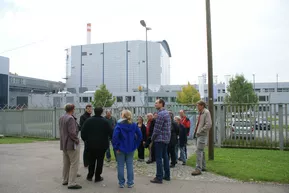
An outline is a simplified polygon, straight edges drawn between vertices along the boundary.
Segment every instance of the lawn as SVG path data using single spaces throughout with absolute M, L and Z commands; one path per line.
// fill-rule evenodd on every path
M 3 137 L 5 138 L 0 138 L 0 144 L 11 144 L 26 143 L 30 143 L 38 141 L 50 141 L 51 139 L 38 138 L 22 137 Z
M 289 152 L 287 151 L 268 150 L 246 149 L 224 148 L 215 148 L 215 161 L 207 161 L 207 167 L 208 171 L 221 175 L 240 180 L 245 181 L 259 181 L 270 182 L 285 183 L 289 183 Z M 189 158 L 187 165 L 195 166 L 196 157 L 194 155 Z
M 149 152 L 147 148 L 145 148 L 145 160 L 146 162 L 149 156 Z M 115 156 L 114 156 L 112 148 L 110 149 L 111 155 L 111 160 L 114 160 L 115 162 Z M 134 154 L 134 160 L 137 160 L 138 158 L 138 151 L 136 150 Z

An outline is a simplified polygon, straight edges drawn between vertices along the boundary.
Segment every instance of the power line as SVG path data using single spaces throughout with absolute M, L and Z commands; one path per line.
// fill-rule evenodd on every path
M 26 47 L 36 44 L 40 42 L 46 41 L 44 39 L 39 41 L 38 41 L 27 44 L 17 47 L 7 50 L 6 50 L 2 52 L 0 52 L 0 54 L 1 54 L 13 51 Z

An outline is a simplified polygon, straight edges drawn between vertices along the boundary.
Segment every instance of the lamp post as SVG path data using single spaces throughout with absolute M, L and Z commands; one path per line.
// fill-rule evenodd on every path
M 207 37 L 207 47 L 208 67 L 208 90 L 209 106 L 209 110 L 211 114 L 211 118 L 213 119 L 214 117 L 214 113 L 213 86 L 213 68 L 212 51 L 212 47 L 211 28 L 211 19 L 210 4 L 210 0 L 206 0 L 206 17 Z M 214 160 L 214 121 L 212 121 L 212 128 L 209 133 L 208 153 L 209 160 Z
M 146 97 L 145 104 L 147 108 L 149 106 L 148 102 L 149 92 L 148 75 L 148 44 L 147 37 L 147 33 L 149 30 L 153 30 L 149 27 L 148 28 L 144 20 L 141 20 L 140 22 L 143 27 L 145 28 L 146 34 L 146 86 L 147 88 L 146 93 Z

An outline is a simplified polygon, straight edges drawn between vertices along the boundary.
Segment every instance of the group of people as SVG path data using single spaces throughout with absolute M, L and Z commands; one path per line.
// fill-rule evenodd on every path
M 145 148 L 149 148 L 149 158 L 146 164 L 156 163 L 156 177 L 150 182 L 159 184 L 163 183 L 163 180 L 170 181 L 170 168 L 176 167 L 177 159 L 185 166 L 187 158 L 187 139 L 190 129 L 190 121 L 185 115 L 184 111 L 180 111 L 180 116 L 175 116 L 170 112 L 165 109 L 165 101 L 162 99 L 157 99 L 155 105 L 157 112 L 153 114 L 147 114 L 147 122 L 145 126 L 143 118 L 139 116 L 136 123 L 133 122 L 133 114 L 128 110 L 121 111 L 121 119 L 117 121 L 108 110 L 103 118 L 103 107 L 98 107 L 94 108 L 94 116 L 91 116 L 92 112 L 92 105 L 86 105 L 86 112 L 81 116 L 79 125 L 73 115 L 76 107 L 72 104 L 67 104 L 65 107 L 66 114 L 59 118 L 60 140 L 60 148 L 63 152 L 63 185 L 68 185 L 68 189 L 78 189 L 82 188 L 76 181 L 79 164 L 80 142 L 78 136 L 79 130 L 81 133 L 81 137 L 84 142 L 84 148 L 83 159 L 84 167 L 88 167 L 88 173 L 86 179 L 92 181 L 99 182 L 103 180 L 102 173 L 105 155 L 108 162 L 111 160 L 110 147 L 110 140 L 113 147 L 113 152 L 117 162 L 118 183 L 120 188 L 124 188 L 126 183 L 128 188 L 134 187 L 134 172 L 133 166 L 134 154 L 137 149 L 138 153 L 138 161 L 144 161 L 145 155 Z M 192 175 L 199 175 L 206 170 L 204 151 L 208 132 L 211 127 L 211 121 L 210 112 L 205 108 L 206 104 L 202 101 L 198 101 L 197 106 L 199 112 L 198 119 L 194 132 L 194 135 L 197 140 L 197 163 Z M 124 170 L 126 164 L 127 181 L 124 176 Z M 180 149 L 180 158 L 178 153 Z

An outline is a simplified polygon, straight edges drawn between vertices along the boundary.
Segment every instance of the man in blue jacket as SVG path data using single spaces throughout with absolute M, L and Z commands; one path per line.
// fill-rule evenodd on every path
M 151 183 L 155 183 L 160 184 L 162 183 L 163 179 L 169 181 L 170 181 L 170 171 L 168 155 L 168 145 L 170 141 L 171 135 L 171 118 L 168 111 L 164 108 L 165 106 L 165 101 L 161 98 L 157 100 L 156 99 L 155 106 L 158 111 L 158 115 L 156 119 L 156 120 L 152 137 L 152 140 L 155 146 L 156 168 L 156 176 L 152 181 L 151 179 Z M 165 171 L 165 175 L 163 175 L 163 171 Z

